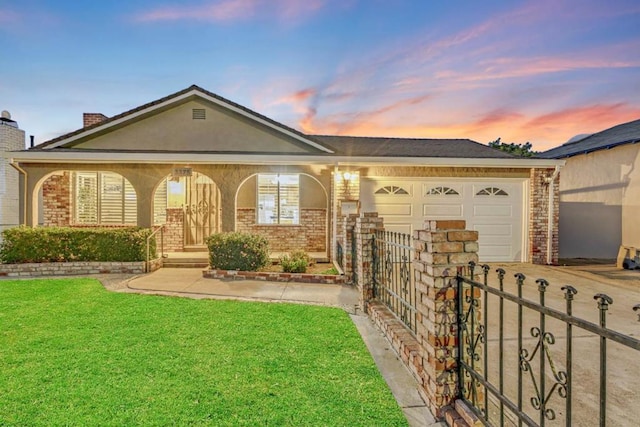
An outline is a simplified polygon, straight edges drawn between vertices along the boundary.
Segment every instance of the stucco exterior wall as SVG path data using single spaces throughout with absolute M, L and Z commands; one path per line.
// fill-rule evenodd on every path
M 24 149 L 25 141 L 25 133 L 24 131 L 0 121 L 0 231 L 20 224 L 20 205 L 19 201 L 20 187 L 20 180 L 19 173 L 9 164 L 9 160 L 1 156 L 5 152 Z
M 292 138 L 286 137 L 270 128 L 209 102 L 199 100 L 187 102 L 172 108 L 127 124 L 127 126 L 76 144 L 74 148 L 133 150 L 161 150 L 181 152 L 208 151 L 290 153 L 303 153 L 317 150 Z M 193 109 L 205 109 L 205 119 L 193 119 Z
M 568 158 L 561 172 L 560 187 L 560 240 L 559 245 L 561 258 L 571 258 L 578 257 L 615 259 L 620 245 L 640 247 L 640 144 L 631 144 Z

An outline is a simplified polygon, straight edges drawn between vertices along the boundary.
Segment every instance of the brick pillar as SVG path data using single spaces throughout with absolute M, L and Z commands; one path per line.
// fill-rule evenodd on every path
M 360 307 L 367 313 L 368 304 L 373 298 L 372 267 L 372 239 L 376 230 L 383 230 L 383 218 L 378 216 L 378 212 L 370 212 L 366 213 L 361 213 L 355 220 L 355 235 L 357 251 L 356 259 L 351 261 L 357 276 L 357 286 L 360 298 L 359 299 Z
M 359 215 L 353 214 L 343 218 L 341 235 L 339 240 L 343 249 L 343 272 L 349 279 L 351 282 L 353 279 L 354 267 L 353 250 L 352 252 L 353 240 L 356 234 L 351 232 L 356 228 L 356 221 Z
M 559 211 L 559 178 L 556 178 L 553 183 L 548 183 L 549 179 L 554 173 L 554 169 L 531 169 L 530 184 L 530 205 L 529 246 L 530 262 L 534 264 L 547 264 L 548 239 L 549 221 L 549 192 L 550 186 L 553 186 L 553 198 L 551 230 L 552 234 L 551 245 L 551 257 L 550 264 L 558 264 L 558 233 Z
M 416 336 L 422 351 L 422 365 L 420 393 L 434 415 L 442 417 L 444 408 L 453 403 L 458 393 L 457 386 L 456 360 L 457 354 L 457 288 L 456 275 L 458 267 L 465 266 L 471 261 L 478 262 L 478 232 L 465 230 L 465 221 L 425 221 L 425 230 L 414 231 L 414 243 L 417 254 L 414 264 L 415 283 L 417 295 L 416 303 L 418 315 Z

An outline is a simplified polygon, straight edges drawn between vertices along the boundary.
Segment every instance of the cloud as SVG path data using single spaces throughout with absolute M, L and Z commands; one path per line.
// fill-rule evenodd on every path
M 278 106 L 290 108 L 296 115 L 292 121 L 306 133 L 348 135 L 453 138 L 468 138 L 486 143 L 502 136 L 503 141 L 522 143 L 530 141 L 538 151 L 560 144 L 575 134 L 598 131 L 619 123 L 640 118 L 640 109 L 632 104 L 639 99 L 630 89 L 637 80 L 623 82 L 640 64 L 640 58 L 632 54 L 640 49 L 640 39 L 634 35 L 613 40 L 600 37 L 598 43 L 581 42 L 597 38 L 603 29 L 615 25 L 614 21 L 603 23 L 595 12 L 583 11 L 580 19 L 573 14 L 571 5 L 558 1 L 536 0 L 492 16 L 477 24 L 450 31 L 458 23 L 443 23 L 411 38 L 390 41 L 371 52 L 354 52 L 330 74 L 315 84 L 306 81 L 297 88 L 286 88 L 286 96 L 279 98 Z M 558 38 L 558 32 L 568 32 L 572 33 L 565 38 Z
M 9 9 L 4 8 L 0 8 L 0 25 L 16 25 L 23 21 L 23 16 L 16 12 Z
M 241 21 L 251 20 L 257 17 L 272 19 L 287 23 L 297 23 L 310 17 L 325 7 L 326 0 L 307 0 L 303 1 L 291 0 L 214 0 L 200 5 L 173 7 L 161 7 L 136 14 L 133 19 L 138 22 L 189 21 L 214 22 L 220 23 L 225 22 L 231 23 Z

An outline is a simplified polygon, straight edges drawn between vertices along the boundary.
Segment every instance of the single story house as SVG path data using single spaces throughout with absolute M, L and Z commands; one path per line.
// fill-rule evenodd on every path
M 214 232 L 241 230 L 266 235 L 274 252 L 299 249 L 332 257 L 338 241 L 343 239 L 344 215 L 378 211 L 388 230 L 408 232 L 421 228 L 425 219 L 465 219 L 469 228 L 480 232 L 480 261 L 528 261 L 538 263 L 555 263 L 557 259 L 557 171 L 564 161 L 551 159 L 519 158 L 467 139 L 426 139 L 307 135 L 195 85 L 110 118 L 100 114 L 85 114 L 82 128 L 30 148 L 5 154 L 13 167 L 21 172 L 24 183 L 24 223 L 28 225 L 114 226 L 131 225 L 150 227 L 163 224 L 165 251 L 187 251 L 202 248 L 205 237 Z
M 615 259 L 621 246 L 640 248 L 640 143 L 640 119 L 612 127 L 573 142 L 566 143 L 543 153 L 539 157 L 551 159 L 563 159 L 567 164 L 562 168 L 560 184 L 559 254 L 561 258 L 590 258 Z

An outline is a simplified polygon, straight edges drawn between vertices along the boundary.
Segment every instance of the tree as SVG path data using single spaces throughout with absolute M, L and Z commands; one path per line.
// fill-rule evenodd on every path
M 488 143 L 488 146 L 517 156 L 524 157 L 531 157 L 539 153 L 532 150 L 532 145 L 529 141 L 523 144 L 509 143 L 502 143 L 500 137 L 494 141 Z

